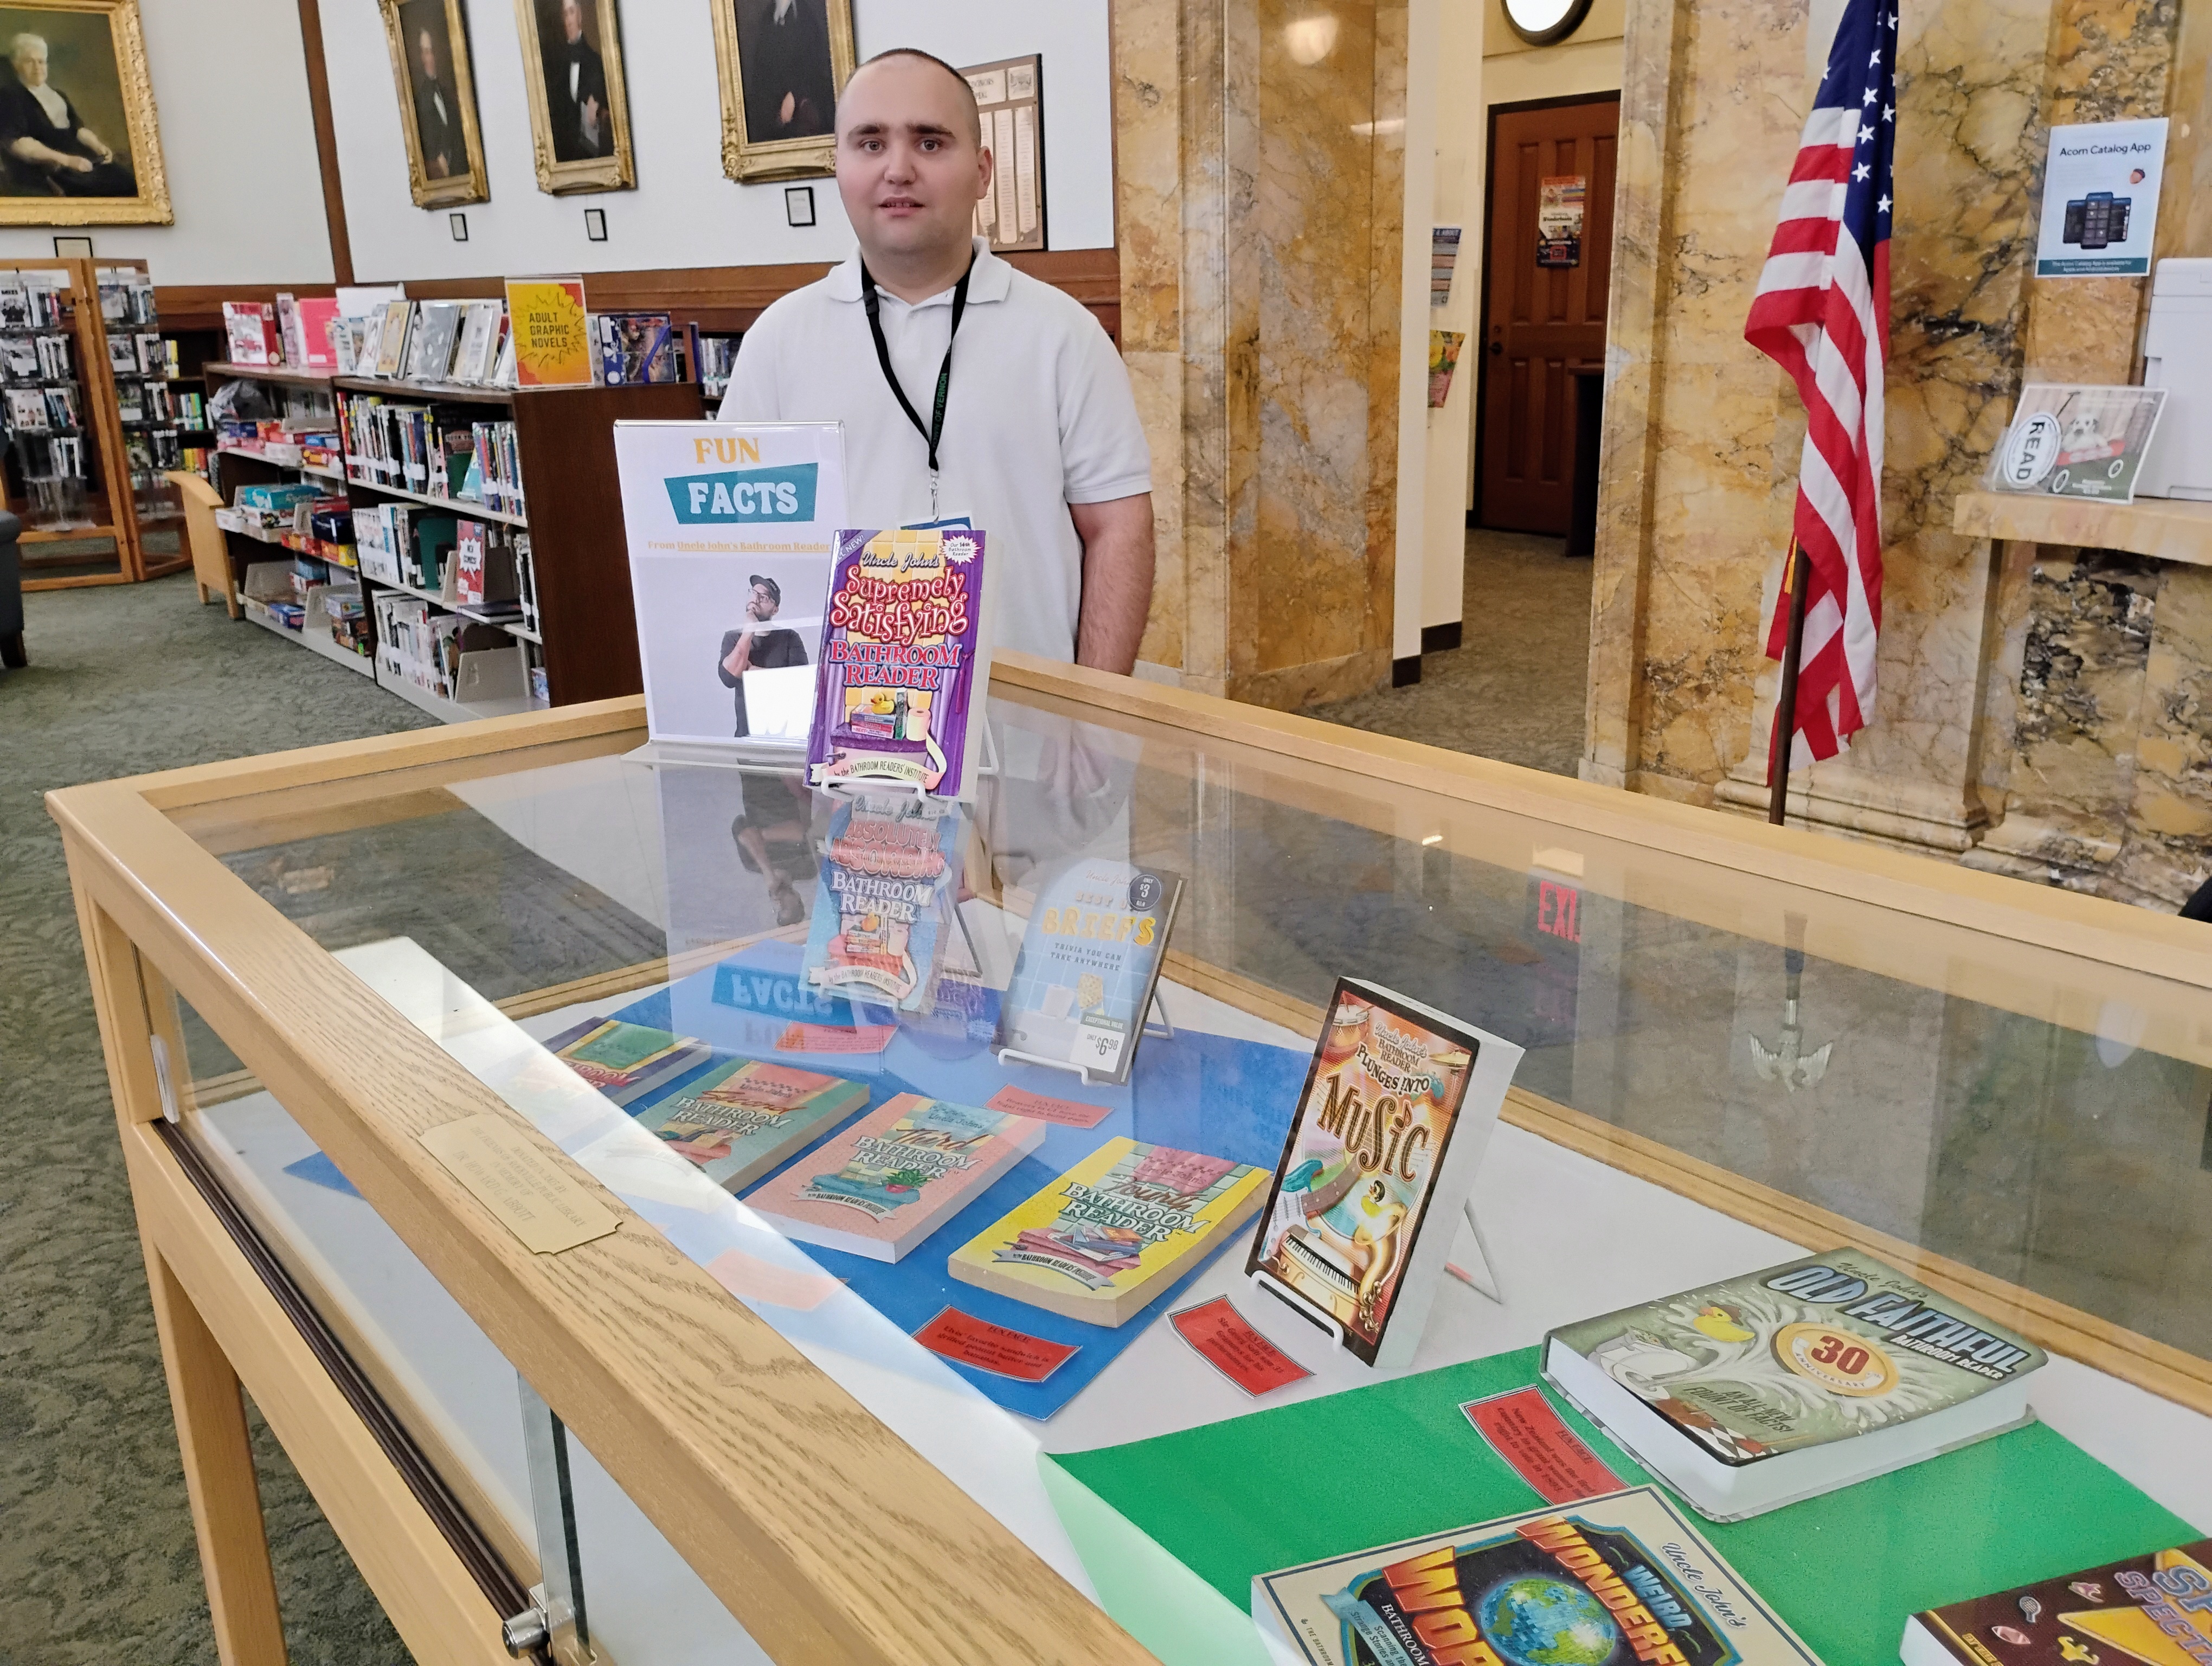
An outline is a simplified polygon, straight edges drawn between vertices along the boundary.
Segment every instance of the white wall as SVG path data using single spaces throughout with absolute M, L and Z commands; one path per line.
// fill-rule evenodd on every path
M 532 156 L 523 60 L 514 9 L 507 0 L 469 0 L 470 40 L 491 201 L 466 208 L 469 242 L 453 241 L 445 210 L 422 211 L 411 204 L 397 94 L 377 9 L 367 0 L 325 0 L 322 19 L 353 261 L 360 281 L 838 260 L 851 252 L 851 235 L 831 179 L 813 180 L 818 225 L 808 230 L 787 226 L 782 184 L 737 185 L 721 174 L 719 90 L 709 7 L 695 0 L 629 0 L 622 8 L 622 42 L 638 188 L 559 198 L 538 191 Z M 1114 240 L 1110 83 L 1106 0 L 854 0 L 859 57 L 897 46 L 915 46 L 958 64 L 1042 53 L 1049 233 L 1054 249 L 1112 246 Z M 583 210 L 604 208 L 610 237 L 600 244 L 586 240 Z
M 296 0 L 221 0 L 219 27 L 209 0 L 143 0 L 142 11 L 165 167 L 175 215 L 173 225 L 0 228 L 0 258 L 52 257 L 55 231 L 92 236 L 96 255 L 146 258 L 156 283 L 173 284 L 330 283 L 332 277 Z M 362 9 L 374 21 L 374 9 L 357 0 L 338 0 L 331 9 Z

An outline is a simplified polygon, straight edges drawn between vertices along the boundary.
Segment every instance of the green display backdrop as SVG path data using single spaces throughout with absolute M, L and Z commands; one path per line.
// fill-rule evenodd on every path
M 1242 1630 L 1206 1591 L 1247 1615 L 1251 1578 L 1267 1572 L 1535 1508 L 1544 1502 L 1495 1452 L 1458 1408 L 1462 1402 L 1538 1383 L 1538 1349 L 1530 1348 L 1115 1447 L 1045 1458 L 1047 1484 L 1109 1613 L 1168 1663 L 1267 1660 L 1248 1621 Z M 1830 1666 L 1869 1666 L 1896 1659 L 1905 1619 L 1913 1612 L 2200 1537 L 2196 1530 L 2051 1429 L 2037 1424 L 1740 1524 L 1698 1523 L 1703 1534 Z M 1650 1477 L 1547 1385 L 1550 1402 L 1626 1485 Z M 1176 1563 L 1194 1576 L 1193 1589 L 1178 1588 Z

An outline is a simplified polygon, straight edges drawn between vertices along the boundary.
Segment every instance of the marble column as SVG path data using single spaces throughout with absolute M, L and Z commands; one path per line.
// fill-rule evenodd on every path
M 1404 0 L 1349 0 L 1331 9 L 1299 0 L 1116 0 L 1115 13 L 1118 192 L 1125 344 L 1154 453 L 1156 493 L 1177 499 L 1160 520 L 1162 556 L 1142 659 L 1188 685 L 1290 709 L 1376 686 L 1389 673 L 1393 585 L 1407 14 Z

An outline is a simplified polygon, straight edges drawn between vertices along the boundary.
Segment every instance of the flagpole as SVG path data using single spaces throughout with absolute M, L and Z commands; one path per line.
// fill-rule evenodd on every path
M 1773 825 L 1785 824 L 1790 763 L 1794 749 L 1797 689 L 1806 614 L 1808 564 L 1793 535 L 1785 560 L 1784 580 L 1790 595 L 1788 629 L 1783 659 L 1769 767 L 1770 802 L 1767 819 Z

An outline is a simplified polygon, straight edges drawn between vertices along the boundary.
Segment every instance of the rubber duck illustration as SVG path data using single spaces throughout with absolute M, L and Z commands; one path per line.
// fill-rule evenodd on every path
M 1734 1313 L 1725 1307 L 1716 1304 L 1709 1304 L 1702 1309 L 1692 1322 L 1693 1327 L 1702 1334 L 1717 1341 L 1731 1343 L 1741 1343 L 1755 1340 L 1755 1333 L 1740 1323 Z
M 2082 1666 L 2096 1666 L 2100 1657 L 2071 1636 L 2063 1635 L 2057 1639 L 2062 1659 L 2069 1663 L 2081 1663 Z

